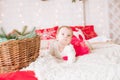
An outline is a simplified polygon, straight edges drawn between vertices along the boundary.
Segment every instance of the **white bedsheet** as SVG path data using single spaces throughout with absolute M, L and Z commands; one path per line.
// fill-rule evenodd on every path
M 94 50 L 92 50 L 90 54 L 82 56 L 77 58 L 76 62 L 71 64 L 68 64 L 64 62 L 60 62 L 56 60 L 52 57 L 49 55 L 39 56 L 36 61 L 32 63 L 27 67 L 22 69 L 23 70 L 33 70 L 35 73 L 38 80 L 120 80 L 120 75 L 119 77 L 120 71 L 120 45 L 112 44 L 94 44 L 93 46 Z

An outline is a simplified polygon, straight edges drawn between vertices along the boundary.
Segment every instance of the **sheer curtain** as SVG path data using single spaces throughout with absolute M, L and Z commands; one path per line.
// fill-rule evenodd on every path
M 109 0 L 109 19 L 110 33 L 110 37 L 112 38 L 114 42 L 120 44 L 120 32 L 119 34 L 120 30 L 120 1 L 118 0 Z

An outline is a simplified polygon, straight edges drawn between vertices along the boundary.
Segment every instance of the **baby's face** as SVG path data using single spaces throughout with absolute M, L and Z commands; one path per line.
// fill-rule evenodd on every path
M 61 28 L 57 36 L 57 40 L 62 44 L 69 44 L 71 40 L 72 36 L 72 34 L 71 30 L 70 30 L 67 28 Z

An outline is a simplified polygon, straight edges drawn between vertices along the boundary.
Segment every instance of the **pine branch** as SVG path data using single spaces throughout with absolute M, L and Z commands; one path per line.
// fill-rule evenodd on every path
M 72 2 L 76 2 L 76 0 L 72 0 Z
M 7 36 L 3 28 L 1 26 L 1 30 L 2 34 L 0 34 L 7 38 Z
M 24 35 L 27 29 L 27 26 L 24 26 L 23 30 L 21 34 L 22 35 Z

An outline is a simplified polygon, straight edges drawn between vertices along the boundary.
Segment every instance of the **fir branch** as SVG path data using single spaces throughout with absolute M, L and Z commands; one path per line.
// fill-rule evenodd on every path
M 7 38 L 7 36 L 3 28 L 1 26 L 1 30 L 2 34 L 0 34 Z
M 72 0 L 72 2 L 76 2 L 76 0 Z
M 24 35 L 27 29 L 27 26 L 24 26 L 23 30 L 21 34 L 22 35 Z
M 22 33 L 15 29 L 13 30 L 20 35 L 22 34 Z

